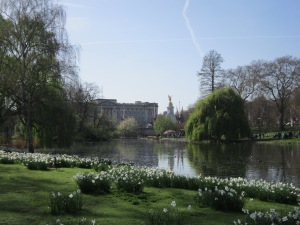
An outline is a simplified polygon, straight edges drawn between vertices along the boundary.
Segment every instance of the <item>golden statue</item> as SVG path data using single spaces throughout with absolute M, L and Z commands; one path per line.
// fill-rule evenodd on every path
M 172 103 L 172 96 L 168 95 L 169 102 L 169 106 L 170 106 L 174 105 Z

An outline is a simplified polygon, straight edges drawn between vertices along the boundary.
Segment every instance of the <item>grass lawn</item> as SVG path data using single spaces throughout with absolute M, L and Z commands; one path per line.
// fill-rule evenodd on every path
M 6 165 L 0 164 L 0 224 L 3 225 L 39 225 L 54 224 L 58 218 L 62 221 L 69 224 L 77 224 L 80 219 L 84 217 L 90 220 L 95 219 L 97 224 L 106 225 L 144 225 L 150 209 L 162 209 L 170 206 L 171 201 L 176 201 L 176 207 L 187 216 L 187 224 L 194 225 L 203 224 L 207 225 L 218 224 L 218 225 L 233 224 L 233 221 L 245 216 L 241 213 L 235 213 L 215 211 L 209 208 L 200 208 L 195 204 L 196 191 L 185 190 L 181 189 L 162 189 L 145 187 L 143 194 L 130 194 L 121 192 L 114 189 L 110 194 L 102 195 L 83 195 L 84 204 L 83 209 L 79 214 L 73 215 L 68 214 L 60 215 L 52 215 L 49 208 L 50 200 L 49 194 L 53 191 L 59 191 L 63 193 L 68 194 L 78 189 L 76 183 L 72 178 L 78 171 L 91 171 L 87 169 L 71 168 L 52 169 L 49 171 L 38 171 L 28 170 L 24 165 Z M 281 211 L 290 210 L 294 207 L 282 204 L 261 202 L 255 199 L 252 201 L 247 197 L 245 208 L 251 210 L 256 210 L 265 211 L 271 208 Z M 188 210 L 188 205 L 192 205 L 192 209 Z

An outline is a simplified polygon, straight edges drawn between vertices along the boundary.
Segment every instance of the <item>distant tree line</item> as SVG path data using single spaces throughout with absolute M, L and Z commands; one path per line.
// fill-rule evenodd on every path
M 211 50 L 208 54 L 204 56 L 201 70 L 197 74 L 199 78 L 202 97 L 205 97 L 216 89 L 227 87 L 233 88 L 241 97 L 245 103 L 245 111 L 251 126 L 264 127 L 277 127 L 283 131 L 288 122 L 295 124 L 299 122 L 300 114 L 300 59 L 292 56 L 284 56 L 270 61 L 262 60 L 257 60 L 252 62 L 248 65 L 240 66 L 236 68 L 224 70 L 221 66 L 224 60 L 218 52 Z
M 185 127 L 186 135 L 193 139 L 236 139 L 243 135 L 250 135 L 248 125 L 253 128 L 257 128 L 261 132 L 263 128 L 266 130 L 284 130 L 287 124 L 292 125 L 299 124 L 300 112 L 300 59 L 295 57 L 289 56 L 280 57 L 270 61 L 260 60 L 253 61 L 249 65 L 239 66 L 236 68 L 226 70 L 222 68 L 223 58 L 217 51 L 211 50 L 204 56 L 201 69 L 196 73 L 199 79 L 201 98 L 193 105 L 189 106 L 187 110 L 181 112 L 182 117 L 176 129 L 179 133 L 179 128 Z M 161 115 L 154 125 L 155 130 L 161 133 L 171 126 L 165 125 L 168 118 Z M 232 122 L 229 128 L 234 128 L 236 124 L 242 121 L 241 127 L 236 127 L 234 130 L 221 128 L 228 125 L 228 121 Z M 231 88 L 242 100 L 242 105 L 237 98 L 228 88 Z M 230 109 L 230 105 L 235 108 L 239 108 L 240 112 L 235 112 Z M 215 106 L 211 108 L 210 104 Z M 238 134 L 234 133 L 238 130 Z

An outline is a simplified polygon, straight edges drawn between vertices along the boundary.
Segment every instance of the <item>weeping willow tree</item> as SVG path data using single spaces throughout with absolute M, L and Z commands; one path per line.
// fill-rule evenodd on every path
M 74 114 L 71 107 L 70 103 L 65 101 L 66 95 L 63 88 L 60 89 L 56 87 L 49 87 L 44 90 L 43 97 L 43 103 L 37 107 L 37 112 L 35 119 L 35 126 L 37 133 L 38 140 L 41 147 L 46 147 L 50 148 L 57 147 L 65 147 L 69 146 L 73 143 L 75 134 L 75 128 L 76 122 Z
M 43 106 L 48 105 L 44 102 L 49 100 L 49 96 L 44 93 L 51 88 L 61 89 L 65 80 L 76 76 L 76 52 L 74 47 L 69 44 L 65 28 L 65 12 L 63 7 L 51 0 L 1 0 L 0 5 L 0 53 L 0 62 L 1 66 L 0 77 L 0 93 L 11 101 L 20 120 L 25 127 L 26 139 L 27 145 L 29 152 L 34 152 L 33 143 L 33 134 L 37 128 L 40 128 L 43 124 L 39 123 L 39 115 L 43 110 Z M 54 120 L 51 116 L 49 111 L 49 120 Z
M 220 89 L 213 91 L 209 96 L 204 99 L 199 100 L 196 105 L 194 110 L 186 124 L 185 129 L 186 135 L 189 140 L 196 141 L 206 140 L 225 141 L 236 140 L 243 137 L 249 137 L 250 133 L 250 128 L 244 112 L 244 103 L 241 97 L 230 88 Z

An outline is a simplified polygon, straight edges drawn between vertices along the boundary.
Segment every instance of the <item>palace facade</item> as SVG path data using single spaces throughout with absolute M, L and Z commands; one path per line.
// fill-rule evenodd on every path
M 143 128 L 151 127 L 152 126 L 154 121 L 157 117 L 158 111 L 158 103 L 153 103 L 137 101 L 134 103 L 118 103 L 116 99 L 98 99 L 96 100 L 95 100 L 97 104 L 97 110 L 101 115 L 104 114 L 109 116 L 115 120 L 118 123 L 127 118 L 134 117 L 142 129 Z

